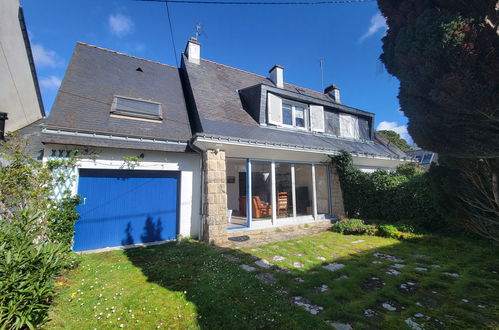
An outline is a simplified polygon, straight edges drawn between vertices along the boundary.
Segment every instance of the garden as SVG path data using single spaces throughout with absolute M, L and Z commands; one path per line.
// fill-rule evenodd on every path
M 499 252 L 498 248 L 489 242 L 476 242 L 463 238 L 423 235 L 402 240 L 369 235 L 343 235 L 332 231 L 318 235 L 243 249 L 220 249 L 191 241 L 81 256 L 79 267 L 64 274 L 56 282 L 58 294 L 51 308 L 48 328 L 99 328 L 244 329 L 270 328 L 277 329 L 313 329 L 330 328 L 343 329 L 372 328 L 395 329 L 473 328 L 492 329 L 499 327 Z

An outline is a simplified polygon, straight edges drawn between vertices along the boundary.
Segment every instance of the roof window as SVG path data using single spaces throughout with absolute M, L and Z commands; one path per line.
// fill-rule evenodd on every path
M 140 118 L 156 120 L 162 120 L 162 113 L 161 104 L 156 102 L 142 100 L 117 96 L 115 96 L 112 105 L 111 110 L 111 114 L 118 115 Z

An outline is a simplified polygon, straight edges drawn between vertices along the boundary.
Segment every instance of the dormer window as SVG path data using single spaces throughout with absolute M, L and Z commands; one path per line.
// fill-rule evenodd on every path
M 302 129 L 307 129 L 306 116 L 306 105 L 301 104 L 288 101 L 289 100 L 283 100 L 282 107 L 282 124 L 286 126 L 291 126 Z

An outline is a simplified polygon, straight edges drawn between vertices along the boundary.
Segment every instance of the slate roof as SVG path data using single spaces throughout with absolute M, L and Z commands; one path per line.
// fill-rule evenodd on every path
M 114 135 L 126 137 L 179 141 L 185 143 L 191 139 L 192 135 L 178 68 L 163 64 L 127 55 L 82 43 L 77 43 L 76 47 L 50 114 L 46 122 L 46 127 L 52 131 L 59 129 L 64 131 L 93 132 L 103 135 Z M 164 118 L 161 122 L 156 122 L 110 117 L 110 111 L 114 95 L 153 101 L 161 104 Z M 145 143 L 100 139 L 89 136 L 69 135 L 61 135 L 45 133 L 43 138 L 44 142 L 101 146 L 105 147 L 136 148 L 146 147 L 146 149 L 171 150 L 168 144 Z M 172 151 L 179 151 L 179 145 L 172 145 Z M 139 67 L 143 72 L 136 71 Z
M 325 152 L 344 150 L 355 153 L 398 158 L 406 155 L 396 148 L 391 148 L 384 145 L 378 140 L 368 141 L 357 141 L 324 134 L 316 134 L 309 132 L 300 132 L 262 126 L 246 111 L 238 91 L 255 85 L 262 84 L 275 87 L 272 81 L 266 77 L 234 68 L 207 60 L 201 58 L 200 65 L 189 63 L 184 54 L 182 61 L 182 65 L 188 80 L 186 85 L 187 91 L 194 101 L 191 105 L 192 114 L 196 123 L 196 135 L 210 138 L 225 137 L 277 144 L 298 146 L 303 148 L 318 149 L 325 149 Z M 335 101 L 326 94 L 285 83 L 283 88 L 289 92 L 297 93 L 326 102 L 338 109 L 349 109 L 356 113 L 363 113 L 367 116 L 373 116 L 373 114 L 339 104 L 335 106 Z

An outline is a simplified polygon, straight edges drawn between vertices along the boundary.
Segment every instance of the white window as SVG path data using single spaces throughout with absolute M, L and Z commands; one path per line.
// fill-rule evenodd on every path
M 111 114 L 133 117 L 149 119 L 158 120 L 162 120 L 162 112 L 161 105 L 155 102 L 123 97 L 119 96 L 115 96 L 113 102 L 111 109 Z
M 340 135 L 343 137 L 351 138 L 356 139 L 360 139 L 360 135 L 358 118 L 355 116 L 348 114 L 344 114 L 340 113 L 339 117 L 340 127 Z
M 295 127 L 301 129 L 307 129 L 307 106 L 303 104 L 298 103 L 287 100 L 282 100 L 282 124 L 285 126 L 290 126 Z

